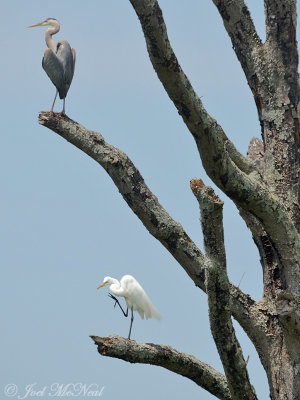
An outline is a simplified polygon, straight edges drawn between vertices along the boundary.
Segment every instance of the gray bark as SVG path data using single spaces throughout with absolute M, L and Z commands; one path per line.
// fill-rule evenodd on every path
M 99 354 L 111 357 L 115 357 L 133 363 L 150 364 L 160 366 L 190 379 L 200 386 L 204 388 L 221 400 L 228 400 L 232 399 L 227 384 L 225 376 L 207 364 L 200 361 L 193 356 L 176 350 L 170 346 L 164 345 L 159 345 L 151 343 L 143 344 L 114 335 L 106 337 L 91 336 L 97 346 Z
M 296 38 L 296 0 L 265 0 L 266 27 L 267 39 L 264 44 L 259 37 L 244 0 L 214 0 L 254 98 L 261 127 L 262 141 L 257 138 L 251 140 L 247 156 L 242 155 L 217 122 L 209 115 L 181 67 L 171 46 L 158 0 L 130 0 L 141 24 L 150 58 L 157 75 L 193 137 L 206 172 L 216 185 L 236 204 L 241 216 L 250 230 L 260 255 L 264 279 L 264 291 L 261 301 L 255 301 L 228 281 L 222 222 L 222 202 L 199 180 L 192 180 L 191 187 L 200 204 L 205 253 L 200 251 L 178 222 L 174 221 L 147 186 L 141 175 L 127 155 L 107 143 L 99 133 L 90 131 L 63 115 L 43 112 L 40 116 L 40 123 L 56 132 L 92 157 L 107 171 L 127 203 L 153 236 L 159 240 L 184 269 L 195 284 L 207 293 L 211 328 L 224 369 L 226 377 L 209 368 L 204 368 L 209 384 L 201 379 L 203 362 L 160 345 L 144 345 L 116 337 L 102 338 L 93 337 L 101 354 L 134 362 L 148 363 L 162 366 L 196 381 L 194 373 L 199 372 L 196 383 L 220 398 L 256 399 L 255 392 L 250 383 L 245 362 L 231 322 L 231 315 L 238 321 L 253 343 L 268 377 L 271 399 L 276 400 L 292 400 L 300 398 L 300 155 L 298 52 Z M 212 389 L 213 378 L 219 390 Z M 167 351 L 169 360 L 163 360 Z
M 250 383 L 245 360 L 231 320 L 231 303 L 229 285 L 229 281 L 226 266 L 226 255 L 224 242 L 223 221 L 223 203 L 215 194 L 212 188 L 205 186 L 201 180 L 193 179 L 191 182 L 191 188 L 200 205 L 202 230 L 204 237 L 204 245 L 206 254 L 209 260 L 206 270 L 206 289 L 208 297 L 209 314 L 211 330 L 224 368 L 231 395 L 234 400 L 253 400 L 257 399 L 255 392 Z

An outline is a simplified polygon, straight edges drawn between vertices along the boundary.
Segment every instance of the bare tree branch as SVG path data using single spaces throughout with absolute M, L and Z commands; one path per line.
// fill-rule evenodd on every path
M 277 58 L 282 62 L 285 69 L 285 74 L 284 79 L 289 89 L 289 97 L 292 104 L 297 106 L 299 99 L 299 88 L 298 65 L 298 53 L 296 35 L 297 15 L 296 4 L 296 0 L 283 0 L 279 1 L 269 0 L 265 0 L 266 30 L 268 47 L 271 47 L 273 51 L 277 53 Z M 298 132 L 297 140 L 300 145 L 299 130 Z M 276 56 L 273 52 L 273 57 L 276 58 Z
M 248 8 L 243 0 L 213 0 L 223 20 L 224 26 L 232 41 L 233 48 L 240 62 L 252 91 L 256 92 L 257 66 L 254 60 L 253 54 L 261 49 L 262 43 L 260 38 L 257 33 Z
M 266 21 L 266 33 L 268 42 L 274 42 L 276 48 L 279 44 L 278 48 L 290 57 L 292 53 L 296 57 L 297 53 L 296 32 L 297 17 L 296 0 L 264 0 Z
M 263 83 L 261 90 L 265 107 L 264 114 L 260 120 L 265 132 L 265 138 L 269 145 L 270 154 L 273 154 L 274 160 L 272 167 L 279 168 L 288 185 L 294 186 L 296 200 L 299 204 L 300 196 L 299 161 L 300 136 L 299 115 L 298 110 L 300 98 L 300 90 L 298 68 L 299 61 L 296 34 L 297 17 L 296 4 L 296 0 L 265 0 L 266 31 L 267 39 L 265 44 L 264 55 L 262 62 L 262 72 L 261 79 Z M 284 137 L 284 141 L 276 134 L 274 137 L 274 132 L 284 131 L 288 129 Z M 299 206 L 294 214 L 298 215 L 297 221 L 299 232 L 300 226 Z M 288 155 L 282 163 L 281 159 L 283 152 Z M 293 168 L 296 162 L 299 168 Z M 284 193 L 285 198 L 288 193 Z M 294 198 L 291 203 L 295 202 Z M 289 164 L 290 161 L 292 168 Z
M 244 72 L 248 83 L 254 97 L 259 117 L 261 119 L 265 100 L 260 90 L 263 79 L 261 65 L 257 60 L 263 57 L 264 49 L 260 38 L 257 33 L 248 8 L 244 1 L 245 0 L 212 0 L 216 6 L 222 18 L 226 30 L 231 39 L 234 50 Z M 265 140 L 264 132 L 262 130 L 262 134 Z
M 255 162 L 249 157 L 244 156 L 238 152 L 238 151 L 231 141 L 228 140 L 224 142 L 225 148 L 228 153 L 230 158 L 237 167 L 243 172 L 248 175 L 253 172 L 257 178 L 261 178 L 261 175 L 259 170 L 256 166 Z
M 205 186 L 200 178 L 191 180 L 191 188 L 200 205 L 202 230 L 203 230 L 205 252 L 210 261 L 207 265 L 206 272 L 206 286 L 208 298 L 210 324 L 212 333 L 220 355 L 232 398 L 236 400 L 242 400 L 257 399 L 254 389 L 250 383 L 246 365 L 239 342 L 236 337 L 234 328 L 231 319 L 231 308 L 230 304 L 231 298 L 229 288 L 229 281 L 226 269 L 226 256 L 224 243 L 223 224 L 223 203 L 215 194 L 212 188 Z
M 225 376 L 214 369 L 209 365 L 200 361 L 193 356 L 185 353 L 180 352 L 167 345 L 160 345 L 149 343 L 146 344 L 140 343 L 113 335 L 105 337 L 90 336 L 98 347 L 98 351 L 101 355 L 111 357 L 118 358 L 133 363 L 138 363 L 155 365 L 160 366 L 190 379 L 203 388 L 222 400 L 228 400 L 232 399 L 229 392 Z
M 201 222 L 204 239 L 204 246 L 206 254 L 210 261 L 217 265 L 218 269 L 226 275 L 227 284 L 228 286 L 228 281 L 226 269 L 226 256 L 224 243 L 223 222 L 223 201 L 216 195 L 211 187 L 205 185 L 201 179 L 192 179 L 190 183 L 191 188 L 200 205 L 201 217 Z

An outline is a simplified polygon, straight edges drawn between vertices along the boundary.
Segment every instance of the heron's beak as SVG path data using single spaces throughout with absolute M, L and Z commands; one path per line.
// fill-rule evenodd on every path
M 27 27 L 29 28 L 43 26 L 44 22 L 45 21 L 41 22 L 41 23 L 29 26 Z
M 104 286 L 105 284 L 106 283 L 102 283 L 101 285 L 96 288 L 98 289 Z

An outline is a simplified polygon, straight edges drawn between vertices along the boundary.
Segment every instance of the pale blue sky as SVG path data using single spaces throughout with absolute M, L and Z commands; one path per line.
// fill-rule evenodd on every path
M 146 230 L 124 201 L 106 173 L 94 161 L 54 133 L 40 126 L 37 121 L 39 111 L 50 109 L 56 91 L 43 70 L 41 62 L 45 46 L 44 38 L 45 28 L 27 29 L 27 26 L 53 16 L 61 22 L 61 31 L 54 39 L 67 39 L 77 52 L 77 61 L 74 79 L 66 101 L 66 111 L 69 117 L 93 130 L 100 131 L 108 142 L 122 149 L 130 156 L 161 203 L 202 249 L 202 241 L 198 205 L 189 188 L 190 178 L 201 177 L 205 183 L 211 184 L 203 170 L 192 138 L 159 82 L 149 61 L 140 25 L 129 1 L 113 0 L 65 1 L 11 0 L 2 3 L 1 33 L 2 53 L 0 67 L 2 124 L 0 170 L 2 193 L 0 200 L 2 224 L 0 229 L 2 282 L 1 301 L 3 308 L 1 338 L 3 369 L 1 376 L 1 391 L 9 382 L 18 385 L 20 396 L 24 394 L 26 384 L 36 383 L 37 390 L 56 382 L 64 384 L 72 382 L 95 383 L 103 390 L 102 399 L 158 399 L 167 396 L 175 400 L 184 398 L 208 400 L 214 398 L 190 381 L 158 367 L 134 365 L 100 356 L 88 335 L 128 334 L 129 320 L 124 318 L 107 296 L 107 289 L 95 290 L 106 274 L 118 278 L 127 273 L 134 275 L 145 289 L 163 317 L 162 321 L 143 321 L 137 316 L 133 324 L 132 338 L 139 341 L 169 344 L 177 349 L 191 354 L 221 370 L 221 366 L 208 325 L 206 296 L 196 288 L 180 266 Z M 208 110 L 223 126 L 227 134 L 244 154 L 251 137 L 260 135 L 254 102 L 216 9 L 210 0 L 195 1 L 160 0 L 171 41 L 181 64 Z M 250 235 L 230 201 L 220 194 L 225 203 L 224 214 L 229 276 L 236 285 L 245 272 L 241 288 L 258 300 L 262 291 L 262 275 L 257 252 Z M 260 398 L 267 398 L 268 392 L 264 373 L 249 341 L 238 329 L 245 357 L 250 354 L 249 366 L 250 376 Z M 264 28 L 263 1 L 249 1 L 258 31 L 263 34 Z M 62 110 L 62 103 L 57 101 L 56 110 Z

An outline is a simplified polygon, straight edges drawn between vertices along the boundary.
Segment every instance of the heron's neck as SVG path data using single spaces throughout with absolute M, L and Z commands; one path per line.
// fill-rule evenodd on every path
M 60 29 L 60 25 L 58 21 L 56 21 L 53 26 L 53 27 L 47 29 L 46 33 L 45 34 L 45 39 L 47 46 L 55 52 L 56 52 L 56 42 L 52 39 L 52 35 L 56 34 Z

